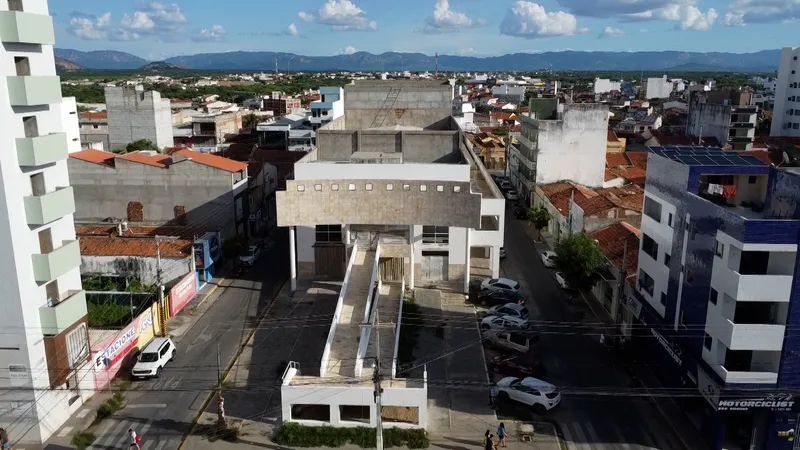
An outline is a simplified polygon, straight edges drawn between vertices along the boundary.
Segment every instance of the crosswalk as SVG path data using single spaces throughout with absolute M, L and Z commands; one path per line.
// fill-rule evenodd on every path
M 560 422 L 559 425 L 568 450 L 680 450 L 684 450 L 683 444 L 673 435 L 661 435 L 657 436 L 651 433 L 643 423 L 625 424 L 620 424 L 609 422 L 598 423 L 585 421 L 584 422 L 575 421 L 571 422 Z
M 144 422 L 140 419 L 121 415 L 105 420 L 96 432 L 97 438 L 89 449 L 96 450 L 121 449 L 128 449 L 131 441 L 127 430 L 132 429 L 141 437 L 140 446 L 142 450 L 166 450 L 177 449 L 181 442 L 182 435 L 177 432 L 164 435 L 155 433 L 153 423 L 161 420 L 160 414 L 150 418 Z M 164 432 L 159 429 L 158 433 Z

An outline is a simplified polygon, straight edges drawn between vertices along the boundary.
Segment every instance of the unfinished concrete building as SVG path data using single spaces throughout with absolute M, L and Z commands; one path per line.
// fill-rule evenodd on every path
M 170 100 L 161 98 L 160 92 L 154 91 L 145 91 L 142 85 L 119 87 L 105 87 L 105 93 L 110 151 L 124 149 L 129 143 L 143 139 L 150 140 L 160 149 L 173 146 L 173 132 Z

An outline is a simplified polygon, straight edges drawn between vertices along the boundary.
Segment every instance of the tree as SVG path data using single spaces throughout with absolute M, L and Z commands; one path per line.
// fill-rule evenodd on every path
M 563 275 L 568 285 L 576 289 L 585 289 L 593 286 L 595 275 L 603 265 L 604 257 L 597 243 L 584 233 L 571 233 L 556 245 L 556 267 Z
M 538 233 L 538 241 L 541 241 L 541 230 L 548 225 L 551 219 L 551 215 L 545 208 L 539 207 L 531 207 L 527 212 L 527 218 L 530 224 L 532 224 L 536 229 Z
M 251 113 L 246 115 L 242 118 L 242 129 L 252 132 L 256 127 L 260 120 L 260 118 L 255 114 Z
M 489 114 L 491 111 L 491 107 L 487 105 L 482 104 L 478 104 L 475 109 L 477 113 L 484 114 Z
M 126 146 L 125 151 L 126 153 L 133 152 L 141 150 L 158 150 L 157 146 L 151 141 L 146 139 L 141 139 L 130 143 Z

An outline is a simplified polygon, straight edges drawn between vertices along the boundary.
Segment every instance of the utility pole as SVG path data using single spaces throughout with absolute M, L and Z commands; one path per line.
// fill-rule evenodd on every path
M 217 364 L 218 382 L 217 411 L 217 424 L 218 430 L 224 430 L 227 428 L 224 408 L 224 402 L 221 367 L 220 358 L 220 345 L 217 341 Z
M 371 326 L 376 330 L 376 357 L 375 370 L 373 376 L 373 380 L 375 384 L 374 393 L 376 408 L 376 450 L 384 450 L 382 427 L 382 406 L 381 397 L 383 390 L 381 384 L 382 378 L 380 360 L 380 325 L 378 319 L 378 309 L 376 305 L 375 310 L 375 316 L 373 324 Z
M 157 281 L 159 308 L 159 320 L 162 338 L 167 336 L 167 329 L 165 291 L 165 287 L 162 280 L 161 257 L 160 245 L 163 240 L 177 240 L 179 237 L 171 236 L 162 236 L 156 235 L 155 238 L 156 245 Z

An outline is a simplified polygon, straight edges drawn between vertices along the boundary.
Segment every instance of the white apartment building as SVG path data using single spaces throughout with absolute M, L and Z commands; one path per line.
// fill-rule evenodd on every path
M 344 92 L 342 88 L 338 87 L 320 87 L 320 101 L 315 101 L 310 104 L 310 112 L 311 110 L 310 120 L 312 124 L 312 129 L 315 130 L 320 127 L 341 116 L 344 114 Z
M 0 281 L 4 294 L 0 299 L 0 313 L 5 325 L 0 328 L 0 426 L 7 429 L 15 448 L 41 444 L 70 417 L 93 392 L 94 380 L 89 359 L 86 301 L 80 278 L 80 252 L 73 221 L 75 205 L 66 162 L 77 132 L 75 120 L 71 119 L 74 101 L 63 102 L 53 56 L 54 28 L 46 0 L 5 0 L 0 3 L 0 142 L 0 170 L 2 181 L 0 209 Z
M 800 47 L 787 47 L 782 49 L 776 87 L 775 101 L 770 133 L 771 136 L 783 136 L 800 137 L 800 60 Z
M 667 75 L 664 75 L 660 78 L 648 78 L 646 81 L 646 99 L 665 98 L 669 98 L 674 89 L 674 85 L 673 81 L 667 78 Z
M 614 81 L 607 79 L 595 78 L 594 85 L 594 93 L 596 94 L 607 93 L 613 90 L 621 91 L 621 81 Z
M 145 91 L 142 85 L 120 87 L 106 86 L 105 93 L 110 150 L 124 149 L 128 143 L 143 139 L 151 140 L 159 149 L 174 146 L 171 106 L 170 100 L 161 98 L 160 92 L 154 91 Z

